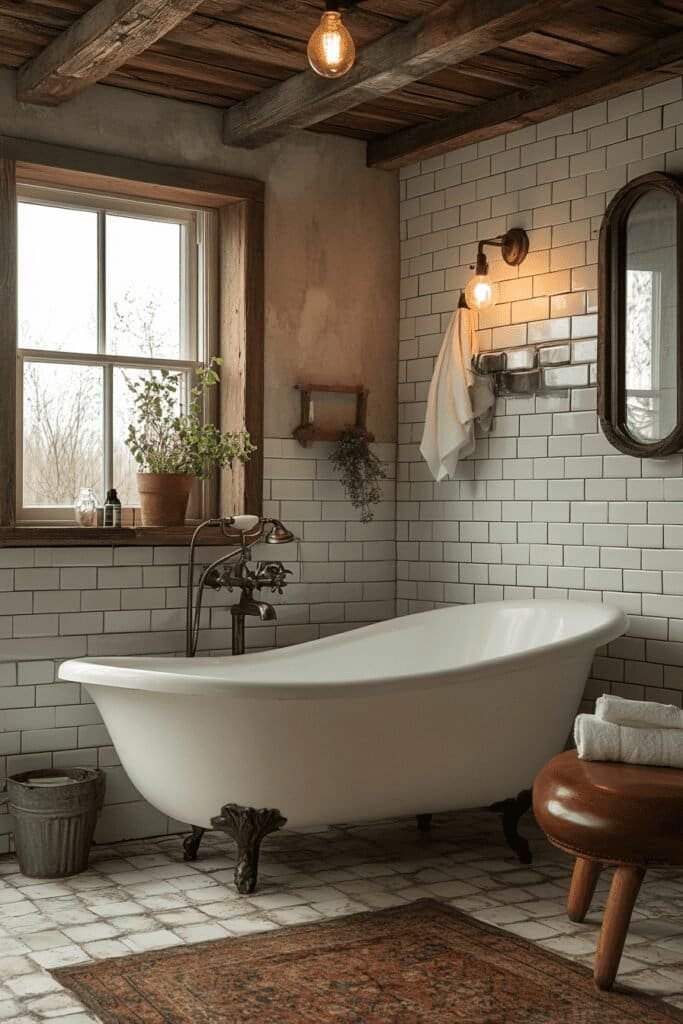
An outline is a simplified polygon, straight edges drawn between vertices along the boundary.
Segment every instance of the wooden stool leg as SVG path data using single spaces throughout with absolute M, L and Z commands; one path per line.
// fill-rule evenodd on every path
M 597 987 L 603 990 L 611 989 L 617 973 L 634 906 L 645 874 L 645 868 L 620 864 L 616 869 L 610 890 L 597 949 L 594 976 Z
M 602 864 L 598 861 L 577 857 L 573 872 L 567 906 L 568 915 L 571 921 L 578 922 L 583 922 L 589 909 L 602 868 Z

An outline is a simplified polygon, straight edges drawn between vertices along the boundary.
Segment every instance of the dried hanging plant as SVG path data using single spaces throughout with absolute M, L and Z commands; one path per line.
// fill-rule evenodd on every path
M 369 523 L 374 519 L 374 513 L 371 506 L 377 504 L 381 499 L 380 481 L 387 477 L 377 456 L 371 451 L 365 432 L 357 427 L 347 427 L 336 442 L 329 459 L 340 474 L 340 480 L 353 507 L 360 510 L 361 523 Z

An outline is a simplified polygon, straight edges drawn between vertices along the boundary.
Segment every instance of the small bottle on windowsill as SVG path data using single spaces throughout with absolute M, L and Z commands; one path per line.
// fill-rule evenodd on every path
M 111 489 L 107 493 L 106 499 L 103 510 L 103 527 L 121 528 L 122 522 L 122 506 L 115 489 Z

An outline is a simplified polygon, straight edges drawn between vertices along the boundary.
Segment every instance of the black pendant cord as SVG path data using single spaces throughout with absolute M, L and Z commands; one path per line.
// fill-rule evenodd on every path
M 363 3 L 367 1 L 366 0 L 325 0 L 325 11 L 349 11 Z

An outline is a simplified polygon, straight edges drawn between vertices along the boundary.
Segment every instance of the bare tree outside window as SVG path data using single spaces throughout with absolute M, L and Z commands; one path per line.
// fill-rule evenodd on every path
M 151 359 L 161 358 L 171 347 L 172 343 L 168 326 L 164 324 L 161 309 L 161 295 L 141 296 L 129 290 L 120 302 L 114 303 L 112 333 L 115 338 L 120 338 L 133 345 L 136 352 Z M 126 505 L 136 505 L 138 501 L 136 478 L 138 467 L 123 440 L 134 415 L 133 401 L 127 384 L 138 377 L 153 375 L 155 371 L 117 368 L 114 374 L 113 398 L 114 434 L 114 477 L 121 502 Z
M 95 209 L 79 209 L 80 197 L 63 196 L 51 190 L 44 202 L 29 200 L 19 202 L 19 355 L 23 362 L 22 505 L 26 509 L 70 509 L 81 487 L 92 487 L 101 500 L 108 487 L 115 486 L 124 505 L 138 504 L 135 465 L 124 442 L 133 411 L 127 384 L 141 375 L 157 374 L 162 365 L 189 375 L 197 364 L 198 332 L 186 310 L 197 308 L 197 251 L 194 214 L 143 210 L 136 216 L 140 204 L 131 203 L 132 210 L 107 209 L 107 200 L 92 199 Z
M 90 486 L 99 494 L 102 487 L 102 370 L 91 367 L 56 366 L 52 364 L 26 362 L 24 373 L 24 445 L 23 454 L 24 476 L 24 500 L 30 505 L 72 505 L 80 487 Z
M 626 341 L 626 391 L 630 432 L 640 441 L 649 442 L 657 438 L 657 396 L 654 391 L 654 354 L 652 342 L 653 326 L 655 322 L 655 287 L 654 276 L 651 271 L 628 269 L 626 277 L 627 296 Z

